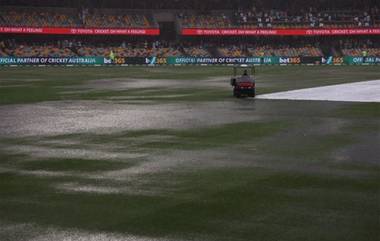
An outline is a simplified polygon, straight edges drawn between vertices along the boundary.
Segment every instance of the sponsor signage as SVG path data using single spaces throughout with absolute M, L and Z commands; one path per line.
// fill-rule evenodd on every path
M 145 59 L 144 57 L 126 57 L 125 60 L 125 64 L 136 65 L 142 65 L 146 64 Z
M 104 64 L 105 62 L 104 58 L 102 57 L 75 57 L 71 58 L 65 57 L 59 58 L 61 57 L 0 57 L 0 65 L 87 65 Z
M 279 57 L 279 64 L 301 64 L 301 58 L 299 57 Z
M 193 64 L 200 65 L 244 65 L 273 65 L 277 64 L 284 65 L 313 64 L 311 65 L 339 65 L 343 64 L 354 65 L 361 65 L 380 64 L 380 57 L 354 57 L 350 56 L 340 57 L 329 56 L 325 57 L 304 57 L 299 57 L 166 57 L 115 57 L 112 59 L 104 57 L 0 57 L 0 66 L 3 65 L 189 65 Z
M 105 64 L 124 65 L 124 64 L 129 65 L 158 65 L 167 64 L 167 58 L 159 57 L 115 57 L 113 60 L 109 59 L 108 58 L 106 63 L 105 61 Z
M 278 64 L 278 57 L 170 57 L 166 60 L 168 64 L 252 64 Z
M 159 35 L 160 33 L 159 29 L 151 29 L 133 28 L 129 29 L 117 28 L 71 28 L 49 27 L 0 27 L 0 33 L 7 33 L 30 34 L 35 34 L 68 35 Z
M 314 64 L 318 65 L 322 63 L 323 61 L 322 57 L 316 57 L 302 56 L 300 61 L 301 61 L 302 64 Z
M 320 28 L 306 29 L 291 28 L 285 29 L 238 29 L 240 28 L 222 29 L 196 28 L 184 28 L 182 31 L 182 35 L 201 36 L 218 36 L 222 35 L 239 36 L 268 36 L 272 35 L 289 36 L 305 36 L 328 35 L 380 35 L 380 28 L 330 28 L 318 29 Z M 156 36 L 160 34 L 160 30 L 155 28 L 77 28 L 55 27 L 20 27 L 6 26 L 4 27 L 0 27 L 0 33 L 30 34 L 73 35 L 156 35 Z
M 357 57 L 347 56 L 345 57 L 344 58 L 344 63 L 351 65 L 355 65 L 370 64 L 380 64 L 380 57 Z
M 167 64 L 167 62 L 168 58 L 160 57 L 146 57 L 145 60 L 145 64 L 152 65 L 163 65 Z
M 220 36 L 224 35 L 229 36 L 250 36 L 267 36 L 271 35 L 288 36 L 309 36 L 332 35 L 380 35 L 380 28 L 341 28 L 301 29 L 296 28 L 282 29 L 275 29 L 277 28 L 269 29 L 238 29 L 240 28 L 232 29 L 223 29 L 189 28 L 183 28 L 182 31 L 182 35 L 199 36 Z
M 336 57 L 332 56 L 328 56 L 326 57 L 322 57 L 322 61 L 321 63 L 325 65 L 340 65 L 344 64 L 344 57 Z

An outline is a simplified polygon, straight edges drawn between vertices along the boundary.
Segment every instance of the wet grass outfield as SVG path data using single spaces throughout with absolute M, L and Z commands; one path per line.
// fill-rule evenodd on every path
M 230 67 L 192 67 L 65 68 L 0 68 L 0 241 L 31 240 L 224 240 L 228 241 L 253 240 L 261 241 L 328 240 L 377 241 L 380 236 L 380 103 L 234 99 L 229 85 L 229 76 L 232 71 Z M 336 84 L 380 79 L 380 66 L 331 66 L 257 67 L 257 80 L 258 94 Z

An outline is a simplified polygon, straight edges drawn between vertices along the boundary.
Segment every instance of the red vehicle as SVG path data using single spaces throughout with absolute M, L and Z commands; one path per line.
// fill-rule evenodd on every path
M 233 96 L 238 98 L 246 96 L 247 97 L 255 97 L 255 79 L 254 77 L 255 73 L 255 69 L 253 65 L 251 68 L 247 67 L 243 67 L 239 66 L 240 67 L 234 67 L 234 71 L 233 76 L 231 79 L 231 84 L 233 87 Z M 243 73 L 241 76 L 237 77 L 238 71 L 240 71 L 241 69 Z

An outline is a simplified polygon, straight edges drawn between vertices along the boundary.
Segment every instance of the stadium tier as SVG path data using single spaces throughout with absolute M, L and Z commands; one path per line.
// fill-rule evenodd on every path
M 379 43 L 366 40 L 345 41 L 341 40 L 335 42 L 334 46 L 329 49 L 327 54 L 324 53 L 322 43 L 310 43 L 303 41 L 290 41 L 279 44 L 274 41 L 265 41 L 254 43 L 248 40 L 242 40 L 237 44 L 227 42 L 222 44 L 216 41 L 209 40 L 202 44 L 188 42 L 184 44 L 172 42 L 147 41 L 126 43 L 125 41 L 117 43 L 111 43 L 107 45 L 90 42 L 67 40 L 61 40 L 53 42 L 36 42 L 16 41 L 13 39 L 8 39 L 0 42 L 0 57 L 83 57 L 87 56 L 108 57 L 112 51 L 115 56 L 120 57 L 147 57 L 151 56 L 164 57 L 177 57 L 182 56 L 205 57 L 242 57 L 285 56 L 289 57 L 306 56 L 312 57 L 323 56 L 362 56 L 364 52 L 369 56 L 380 56 L 380 47 Z
M 145 6 L 139 10 L 139 4 L 124 3 L 124 8 L 117 8 L 104 2 L 105 8 L 98 5 L 74 6 L 67 4 L 63 8 L 58 1 L 53 1 L 51 6 L 11 6 L 15 2 L 2 0 L 5 4 L 0 9 L 0 56 L 5 57 L 109 57 L 110 55 L 118 57 L 251 57 L 276 56 L 297 57 L 348 56 L 379 56 L 380 12 L 378 3 L 363 6 L 351 3 L 350 7 L 324 3 L 312 0 L 309 6 L 296 1 L 285 1 L 286 5 L 275 5 L 273 1 L 241 2 L 233 6 L 229 6 L 229 1 L 224 2 L 215 0 L 193 6 L 193 1 L 185 2 L 180 0 L 182 8 L 178 8 L 176 4 L 171 5 L 164 1 L 160 4 L 153 1 L 145 1 Z
M 186 47 L 183 48 L 184 52 L 186 55 L 187 56 L 206 57 L 207 57 L 211 55 L 209 51 L 204 46 L 200 45 L 196 46 Z
M 101 28 L 153 28 L 157 27 L 157 23 L 156 23 L 151 15 L 147 14 L 126 11 L 121 10 L 109 9 L 106 10 L 96 9 L 91 12 L 87 9 L 83 9 L 79 14 L 82 21 L 84 27 Z
M 98 28 L 157 28 L 157 24 L 150 14 L 114 9 L 94 9 L 90 10 L 86 8 L 81 10 L 70 8 L 17 8 L 8 6 L 0 9 L 0 26 L 7 27 L 49 27 Z
M 2 7 L 0 10 L 0 26 L 23 27 L 40 27 L 44 26 L 57 27 L 77 27 L 82 26 L 77 14 L 76 16 L 71 9 L 61 8 L 26 8 Z
M 342 53 L 347 56 L 362 56 L 362 53 L 365 52 L 366 52 L 368 56 L 373 56 L 380 57 L 380 48 L 357 48 L 353 49 L 342 49 Z
M 215 11 L 209 11 L 202 13 L 192 11 L 188 12 L 184 12 L 179 10 L 173 10 L 170 14 L 177 14 L 176 23 L 182 31 L 182 33 L 186 33 L 185 29 L 311 29 L 317 28 L 324 29 L 346 29 L 352 28 L 356 29 L 361 28 L 368 29 L 380 27 L 380 12 L 378 7 L 374 7 L 368 10 L 319 10 L 311 8 L 307 10 L 301 10 L 294 12 L 275 9 L 257 9 L 253 7 L 250 9 L 246 9 Z M 151 11 L 126 10 L 118 9 L 93 9 L 83 8 L 79 9 L 69 8 L 27 8 L 6 6 L 1 8 L 0 13 L 0 26 L 3 26 L 2 32 L 12 31 L 3 28 L 22 27 L 38 27 L 42 28 L 51 27 L 94 28 L 158 28 L 158 24 Z M 318 34 L 318 32 L 312 32 L 312 34 Z
M 248 10 L 226 11 L 211 11 L 206 14 L 178 12 L 178 21 L 181 26 L 185 28 L 310 28 L 369 27 L 380 27 L 380 10 L 376 7 L 372 8 L 367 11 L 347 10 L 331 11 L 325 11 L 314 9 L 303 10 L 296 12 L 290 12 L 274 9 L 265 9 L 259 10 L 254 7 Z M 44 27 L 48 26 L 61 27 L 113 27 L 117 28 L 128 27 L 140 27 L 144 28 L 157 27 L 157 23 L 151 14 L 141 13 L 134 11 L 115 9 L 91 9 L 51 8 L 28 8 L 2 7 L 0 11 L 0 26 L 7 26 L 30 27 Z
M 258 28 L 340 28 L 369 27 L 380 27 L 380 16 L 378 8 L 374 8 L 369 11 L 320 11 L 313 9 L 306 11 L 301 11 L 297 13 L 293 13 L 274 9 L 270 10 L 258 10 L 254 8 L 247 10 L 220 12 L 212 12 L 209 14 L 193 14 L 181 13 L 177 16 L 182 27 L 187 28 L 242 28 L 244 29 L 249 28 L 253 29 Z

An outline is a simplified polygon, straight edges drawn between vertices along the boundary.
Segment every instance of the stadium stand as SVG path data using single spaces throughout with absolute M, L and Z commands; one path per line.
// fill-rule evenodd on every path
M 364 36 L 348 37 L 344 36 L 318 37 L 273 37 L 269 38 L 265 37 L 182 37 L 176 40 L 167 41 L 157 37 L 148 38 L 143 36 L 139 37 L 134 37 L 84 36 L 38 36 L 26 38 L 22 34 L 0 37 L 0 56 L 17 56 L 21 57 L 38 56 L 62 57 L 75 56 L 108 56 L 111 49 L 116 56 L 125 57 L 137 57 L 158 56 L 162 57 L 179 56 L 218 57 L 226 56 L 233 57 L 258 56 L 314 56 L 362 56 L 363 53 L 369 56 L 379 56 L 380 40 L 377 36 L 372 37 Z
M 20 45 L 15 49 L 13 50 L 12 55 L 18 56 L 37 57 L 60 57 L 65 56 L 63 57 L 75 56 L 75 55 L 70 49 L 66 48 L 60 48 L 56 46 L 51 45 L 41 46 L 28 46 Z
M 182 27 L 191 28 L 270 28 L 326 28 L 349 27 L 376 27 L 380 26 L 380 16 L 378 7 L 373 8 L 369 11 L 345 10 L 325 11 L 313 9 L 304 10 L 294 13 L 275 9 L 258 11 L 254 6 L 251 10 L 239 10 L 235 12 L 228 11 L 224 12 L 211 12 L 207 15 L 203 14 L 199 15 L 195 14 L 179 14 L 178 19 Z
M 204 1 L 193 7 L 194 1 L 182 2 L 182 9 L 170 9 L 177 4 L 170 4 L 166 1 L 152 1 L 152 8 L 170 8 L 169 12 L 173 15 L 176 37 L 166 42 L 162 36 L 148 37 L 137 39 L 132 39 L 128 37 L 120 37 L 116 40 L 110 41 L 106 37 L 98 42 L 94 42 L 80 36 L 73 37 L 59 36 L 54 40 L 41 38 L 37 41 L 23 41 L 23 36 L 15 37 L 3 36 L 0 45 L 0 56 L 13 56 L 28 57 L 32 56 L 51 57 L 90 56 L 108 56 L 111 50 L 118 56 L 122 57 L 171 56 L 227 56 L 231 57 L 254 56 L 341 56 L 345 55 L 356 56 L 379 56 L 379 39 L 375 37 L 369 42 L 369 37 L 362 39 L 351 36 L 347 39 L 335 37 L 330 37 L 325 41 L 321 38 L 296 38 L 290 39 L 279 37 L 261 38 L 257 37 L 224 38 L 220 41 L 202 36 L 197 39 L 179 36 L 181 28 L 327 28 L 343 27 L 348 28 L 380 27 L 380 7 L 375 5 L 363 10 L 359 2 L 349 9 L 340 7 L 336 8 L 333 3 L 329 3 L 330 8 L 316 5 L 314 1 L 308 6 L 300 1 L 288 1 L 287 6 L 278 6 L 273 10 L 273 3 L 266 5 L 266 0 L 258 0 L 241 6 L 229 6 L 227 1 L 219 1 L 217 6 L 210 1 Z M 29 27 L 57 27 L 104 28 L 159 28 L 158 22 L 153 15 L 151 10 L 104 8 L 83 7 L 79 8 L 47 7 L 23 7 L 1 6 L 0 11 L 0 26 Z
M 182 12 L 178 14 L 178 21 L 180 25 L 185 28 L 274 28 L 300 28 L 313 27 L 317 28 L 349 27 L 376 27 L 380 26 L 380 11 L 376 6 L 368 11 L 350 10 L 343 11 L 323 10 L 312 9 L 306 10 L 300 10 L 296 12 L 290 12 L 276 9 L 262 10 L 257 10 L 254 6 L 250 9 L 231 11 L 213 11 L 205 13 L 193 12 Z M 143 28 L 157 27 L 157 22 L 150 13 L 138 11 L 131 11 L 116 9 L 90 9 L 85 8 L 81 9 L 67 8 L 42 8 L 2 7 L 0 11 L 0 26 L 13 26 L 20 27 L 24 26 L 37 27 L 45 26 L 58 27 L 89 27 L 130 28 L 130 27 Z
M 202 45 L 198 45 L 198 46 L 185 47 L 183 48 L 185 53 L 186 53 L 186 56 L 203 57 L 205 57 L 212 56 L 208 50 L 203 46 Z
M 159 46 L 155 46 L 154 42 L 138 44 L 134 43 L 127 44 L 124 42 L 118 45 L 112 44 L 106 46 L 102 46 L 91 43 L 85 43 L 81 41 L 71 41 L 65 40 L 56 42 L 36 43 L 28 43 L 22 42 L 18 43 L 12 40 L 1 41 L 3 47 L 0 48 L 0 56 L 3 57 L 7 56 L 22 57 L 63 57 L 86 56 L 93 56 L 109 57 L 111 49 L 117 57 L 138 57 L 157 56 L 161 57 L 176 56 L 182 56 L 186 55 L 181 49 L 181 47 L 170 44 L 163 44 Z
M 293 43 L 289 41 L 280 45 L 275 41 L 265 41 L 260 43 L 254 44 L 242 41 L 237 45 L 230 43 L 221 44 L 217 42 L 210 41 L 203 44 L 197 44 L 192 45 L 187 42 L 184 46 L 180 43 L 161 43 L 157 44 L 157 41 L 138 43 L 140 42 L 126 43 L 111 43 L 108 45 L 98 44 L 89 42 L 62 40 L 64 41 L 38 43 L 32 42 L 27 43 L 23 41 L 19 42 L 12 40 L 0 41 L 0 56 L 34 57 L 32 56 L 51 57 L 92 56 L 109 56 L 111 49 L 117 57 L 144 57 L 151 56 L 168 57 L 172 56 L 221 57 L 271 56 L 286 56 L 290 57 L 301 56 L 325 56 L 318 43 L 297 42 Z M 362 56 L 363 52 L 367 52 L 368 56 L 379 56 L 379 44 L 366 41 L 356 40 L 355 42 L 345 41 L 338 41 L 338 44 L 330 54 L 336 56 L 348 55 L 351 56 Z M 215 52 L 211 51 L 213 49 L 217 50 Z
M 219 56 L 226 57 L 241 57 L 245 55 L 244 53 L 244 49 L 238 46 L 232 45 L 228 46 L 226 46 L 224 47 L 218 48 L 219 54 Z
M 232 23 L 230 19 L 231 18 L 227 16 L 227 14 L 223 12 L 219 12 L 219 13 L 208 14 L 204 14 L 200 15 L 192 13 L 182 13 L 178 14 L 178 20 L 180 24 L 182 27 L 186 27 L 193 28 L 193 27 L 200 28 L 217 28 L 221 27 L 225 28 L 232 27 Z
M 85 10 L 82 10 L 80 15 L 84 26 L 87 27 L 105 27 L 116 28 L 135 27 L 133 28 L 139 27 L 144 28 L 157 27 L 157 23 L 156 23 L 151 15 L 147 14 L 133 12 L 129 12 L 120 10 L 112 9 L 101 9 L 103 10 L 97 9 L 93 10 L 91 14 L 86 8 Z
M 318 42 L 312 44 L 303 41 L 299 43 L 290 41 L 279 44 L 275 41 L 266 41 L 253 44 L 248 42 L 240 41 L 239 45 L 209 41 L 202 44 L 195 44 L 185 43 L 185 45 L 172 43 L 167 43 L 163 44 L 156 41 L 140 43 L 138 42 L 129 43 L 121 42 L 123 43 L 105 45 L 88 42 L 65 40 L 54 42 L 31 42 L 27 43 L 24 41 L 19 42 L 12 40 L 4 40 L 0 42 L 0 56 L 34 57 L 32 56 L 51 57 L 90 56 L 109 56 L 111 49 L 118 57 L 135 57 L 158 56 L 162 57 L 175 56 L 195 56 L 199 57 L 216 56 L 242 57 L 245 56 L 287 56 L 291 57 L 300 56 L 325 56 Z M 328 55 L 339 56 L 363 56 L 363 52 L 368 56 L 379 56 L 380 43 L 371 41 L 358 39 L 352 40 L 340 40 Z M 215 52 L 209 51 L 216 48 Z
M 374 7 L 368 10 L 320 10 L 312 8 L 305 10 L 298 10 L 297 12 L 285 11 L 277 9 L 258 9 L 254 7 L 247 9 L 201 12 L 182 11 L 176 15 L 179 25 L 185 28 L 291 28 L 320 28 L 349 27 L 380 27 L 380 11 L 378 7 Z M 133 27 L 138 28 L 149 28 L 158 26 L 157 22 L 150 13 L 146 11 L 113 9 L 91 9 L 85 8 L 81 9 L 67 8 L 44 8 L 2 7 L 0 11 L 0 26 L 12 26 L 19 27 L 23 26 L 38 27 L 44 26 L 59 27 L 88 27 L 129 28 Z
M 370 39 L 364 40 L 345 39 L 347 40 L 343 40 L 340 43 L 340 45 L 341 51 L 343 55 L 352 56 L 363 56 L 380 57 L 380 43 L 376 41 L 376 42 L 371 41 Z
M 356 48 L 354 49 L 342 49 L 342 51 L 343 55 L 350 56 L 361 56 L 376 57 L 380 57 L 380 48 Z
M 94 10 L 83 9 L 79 10 L 70 8 L 23 8 L 5 7 L 0 10 L 0 26 L 29 27 L 92 27 L 105 28 L 103 27 L 112 28 L 144 28 L 157 27 L 157 23 L 154 21 L 153 17 L 149 14 L 137 12 L 131 12 L 115 9 L 92 9 Z
M 44 26 L 57 27 L 80 27 L 80 21 L 78 15 L 75 15 L 73 9 L 65 8 L 25 8 L 17 7 L 19 8 L 9 7 L 2 7 L 0 11 L 1 18 L 0 19 L 0 26 L 28 27 L 40 27 Z
M 269 10 L 257 11 L 254 7 L 252 10 L 246 11 L 239 11 L 234 13 L 234 21 L 238 26 L 254 28 L 270 28 L 274 27 L 279 28 L 290 28 L 288 27 L 297 28 L 320 28 L 351 27 L 370 27 L 378 25 L 380 22 L 378 16 L 378 8 L 371 9 L 371 11 L 353 11 L 349 10 L 329 11 L 319 11 L 315 9 L 309 9 L 308 11 L 302 10 L 297 13 L 291 13 L 286 11 L 276 10 L 275 9 Z
M 286 56 L 290 57 L 303 56 L 313 56 L 311 57 L 323 56 L 323 54 L 320 48 L 312 46 L 296 47 L 289 47 L 291 46 L 284 47 L 262 46 L 263 47 L 250 48 L 250 47 L 247 49 L 250 56 Z

